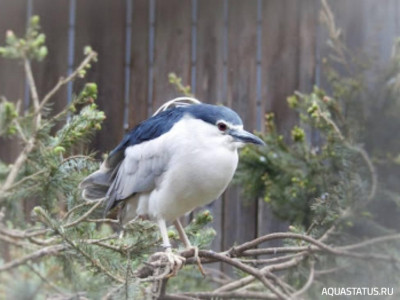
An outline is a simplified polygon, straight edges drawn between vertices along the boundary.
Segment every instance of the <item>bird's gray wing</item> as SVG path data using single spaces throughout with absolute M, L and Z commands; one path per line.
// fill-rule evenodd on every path
M 128 147 L 125 152 L 125 157 L 119 166 L 118 171 L 107 193 L 108 202 L 107 203 L 106 211 L 115 206 L 117 201 L 126 199 L 134 194 L 144 192 L 148 192 L 155 188 L 158 180 L 165 171 L 169 162 L 169 156 L 167 151 L 163 151 L 162 146 L 160 147 L 145 145 L 142 144 Z

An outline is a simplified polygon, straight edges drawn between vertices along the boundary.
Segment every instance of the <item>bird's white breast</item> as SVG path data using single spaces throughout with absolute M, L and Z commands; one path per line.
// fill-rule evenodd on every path
M 200 120 L 186 117 L 173 126 L 170 131 L 159 138 L 158 144 L 159 150 L 168 151 L 170 158 L 165 173 L 160 177 L 156 187 L 148 196 L 148 214 L 154 218 L 160 217 L 168 220 L 173 220 L 199 206 L 207 204 L 220 196 L 232 179 L 238 163 L 238 156 L 237 149 L 230 136 L 221 134 L 217 127 Z

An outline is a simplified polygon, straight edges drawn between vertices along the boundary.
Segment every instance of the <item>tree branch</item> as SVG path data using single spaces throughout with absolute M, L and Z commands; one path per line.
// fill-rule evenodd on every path
M 0 272 L 6 271 L 13 268 L 17 267 L 30 261 L 31 261 L 35 260 L 44 256 L 51 256 L 57 254 L 62 251 L 63 251 L 68 247 L 65 245 L 56 245 L 54 246 L 46 247 L 36 251 L 19 259 L 14 260 L 1 266 L 0 267 Z
M 93 51 L 91 51 L 85 58 L 81 63 L 69 76 L 65 78 L 61 77 L 57 83 L 44 97 L 38 108 L 35 112 L 35 114 L 39 113 L 47 103 L 62 86 L 75 79 L 79 75 L 82 70 L 84 70 L 89 63 L 97 58 L 97 53 Z

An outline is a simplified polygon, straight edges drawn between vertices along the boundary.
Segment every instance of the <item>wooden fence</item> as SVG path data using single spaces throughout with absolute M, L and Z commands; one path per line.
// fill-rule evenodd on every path
M 326 44 L 327 32 L 318 21 L 320 0 L 91 0 L 0 0 L 0 31 L 2 40 L 7 29 L 13 29 L 18 35 L 23 33 L 29 16 L 35 14 L 40 15 L 50 54 L 43 63 L 34 65 L 35 79 L 41 96 L 56 83 L 60 75 L 67 74 L 83 57 L 83 47 L 90 44 L 99 54 L 99 61 L 88 74 L 88 80 L 99 84 L 98 104 L 107 116 L 103 129 L 94 139 L 93 148 L 102 152 L 111 150 L 121 139 L 125 130 L 147 117 L 160 105 L 178 94 L 168 81 L 168 72 L 174 72 L 182 78 L 185 84 L 190 84 L 197 97 L 205 102 L 226 104 L 240 113 L 248 129 L 263 130 L 263 117 L 265 112 L 272 111 L 277 115 L 280 130 L 285 133 L 296 120 L 286 105 L 286 97 L 296 90 L 309 92 L 313 85 L 321 82 L 321 63 L 327 52 Z M 400 2 L 396 0 L 329 0 L 330 4 L 350 48 L 357 51 L 361 50 L 376 54 L 377 59 L 383 62 L 389 58 L 394 38 L 400 34 Z M 218 237 L 214 244 L 214 250 L 230 247 L 234 242 L 243 242 L 263 233 L 285 229 L 285 224 L 274 219 L 265 203 L 255 200 L 247 204 L 242 202 L 238 188 L 233 187 L 219 200 L 212 205 Z M 22 99 L 27 106 L 30 102 L 22 67 L 16 63 L 0 59 L 0 94 L 11 100 Z M 83 85 L 80 81 L 63 89 L 56 96 L 55 110 L 60 110 L 71 98 L 71 94 Z M 16 142 L 11 140 L 1 140 L 0 158 L 10 163 L 15 156 Z

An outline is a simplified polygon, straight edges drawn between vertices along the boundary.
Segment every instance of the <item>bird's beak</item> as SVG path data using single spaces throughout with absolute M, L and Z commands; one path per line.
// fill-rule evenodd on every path
M 244 143 L 253 143 L 253 144 L 265 146 L 266 145 L 265 142 L 258 137 L 251 133 L 242 129 L 230 129 L 228 133 L 229 134 L 233 137 L 236 141 Z

